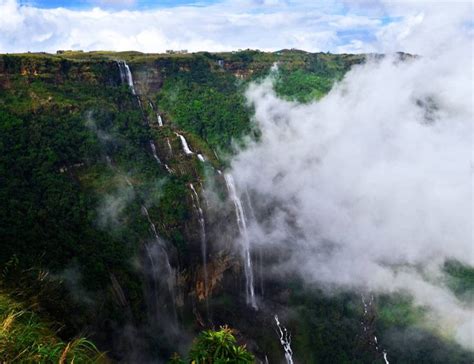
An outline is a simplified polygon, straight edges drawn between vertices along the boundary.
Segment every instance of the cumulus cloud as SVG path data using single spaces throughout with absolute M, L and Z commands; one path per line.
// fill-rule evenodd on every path
M 473 242 L 473 169 L 472 164 L 473 142 L 472 61 L 470 41 L 462 31 L 463 16 L 458 16 L 458 31 L 450 34 L 455 38 L 448 49 L 444 38 L 424 37 L 427 46 L 432 45 L 425 57 L 419 57 L 402 62 L 396 57 L 387 57 L 382 60 L 370 60 L 364 65 L 354 67 L 326 97 L 317 102 L 302 104 L 283 100 L 275 94 L 271 78 L 250 87 L 247 93 L 248 102 L 255 108 L 255 121 L 262 132 L 261 141 L 253 142 L 232 161 L 232 172 L 241 190 L 249 190 L 254 198 L 254 209 L 261 212 L 258 224 L 251 229 L 253 243 L 274 251 L 279 250 L 286 258 L 276 266 L 278 272 L 297 272 L 308 281 L 326 286 L 382 292 L 408 291 L 418 304 L 432 308 L 432 314 L 461 344 L 472 347 L 473 309 L 458 301 L 439 279 L 443 263 L 448 259 L 455 259 L 470 266 L 474 265 Z M 451 11 L 443 23 L 454 25 Z
M 449 4 L 441 2 L 429 2 L 425 1 L 417 2 L 407 2 L 409 3 L 399 2 L 389 3 L 386 10 L 395 17 L 401 17 L 402 21 L 391 23 L 377 31 L 376 36 L 380 44 L 384 44 L 381 49 L 384 52 L 391 52 L 396 51 L 402 48 L 408 52 L 425 54 L 433 51 L 433 45 L 437 46 L 436 52 L 444 52 L 452 49 L 453 43 L 460 43 L 465 46 L 472 47 L 465 39 L 466 33 L 460 32 L 460 28 L 472 28 L 472 13 L 474 9 L 472 2 L 454 2 Z M 472 32 L 470 36 L 472 40 Z
M 100 5 L 111 6 L 130 6 L 135 5 L 137 1 L 135 0 L 94 0 L 93 3 L 96 3 Z
M 419 52 L 424 50 L 423 44 L 415 40 L 408 42 L 417 33 L 434 31 L 444 34 L 449 21 L 441 24 L 439 29 L 424 27 L 425 19 L 438 16 L 440 10 L 433 5 L 430 11 L 421 12 L 420 7 L 408 3 L 402 6 L 378 1 L 376 7 L 362 3 L 355 7 L 343 1 L 335 2 L 312 2 L 296 0 L 227 0 L 211 4 L 202 3 L 198 6 L 181 6 L 133 11 L 135 0 L 94 0 L 89 3 L 96 8 L 77 10 L 62 8 L 44 9 L 28 5 L 20 5 L 19 0 L 0 0 L 0 52 L 48 51 L 53 52 L 58 49 L 109 50 L 136 50 L 146 52 L 163 52 L 168 49 L 187 49 L 191 51 L 222 51 L 251 48 L 265 50 L 276 50 L 286 48 L 296 48 L 311 51 L 343 51 L 366 52 L 392 50 Z

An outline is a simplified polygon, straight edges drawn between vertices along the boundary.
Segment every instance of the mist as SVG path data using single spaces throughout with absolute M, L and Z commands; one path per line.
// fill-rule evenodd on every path
M 473 267 L 473 161 L 472 55 L 468 43 L 458 42 L 448 51 L 410 58 L 403 61 L 396 55 L 377 59 L 368 59 L 366 63 L 355 67 L 321 100 L 306 104 L 285 100 L 277 96 L 273 88 L 275 79 L 272 75 L 263 81 L 251 85 L 246 94 L 249 105 L 255 109 L 254 122 L 262 133 L 259 141 L 247 140 L 247 147 L 239 152 L 232 161 L 232 171 L 240 191 L 249 191 L 253 197 L 253 206 L 260 217 L 250 230 L 252 245 L 284 252 L 285 260 L 267 269 L 279 274 L 296 273 L 311 284 L 315 283 L 330 290 L 335 288 L 369 292 L 390 293 L 402 291 L 412 295 L 416 304 L 429 308 L 429 316 L 442 332 L 468 348 L 473 348 L 473 307 L 459 301 L 443 283 L 441 268 L 446 260 L 454 259 Z

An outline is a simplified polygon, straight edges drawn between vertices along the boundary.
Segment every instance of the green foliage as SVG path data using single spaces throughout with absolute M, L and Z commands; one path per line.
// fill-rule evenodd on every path
M 40 304 L 44 311 L 65 325 L 68 338 L 87 326 L 100 333 L 99 326 L 107 319 L 117 323 L 124 321 L 123 310 L 117 309 L 116 299 L 109 290 L 111 273 L 116 276 L 127 295 L 128 301 L 138 320 L 142 315 L 143 292 L 139 272 L 130 264 L 130 260 L 139 250 L 140 243 L 150 238 L 149 225 L 140 212 L 140 199 L 155 187 L 157 179 L 165 174 L 145 149 L 151 132 L 143 126 L 143 120 L 136 101 L 127 88 L 106 84 L 97 84 L 97 80 L 118 77 L 118 69 L 109 69 L 100 63 L 80 72 L 79 76 L 69 73 L 79 66 L 71 63 L 69 72 L 60 72 L 52 79 L 43 72 L 56 72 L 56 64 L 48 65 L 32 62 L 31 67 L 40 67 L 43 73 L 32 79 L 15 74 L 10 76 L 8 87 L 0 87 L 0 218 L 0 267 L 4 267 L 14 255 L 21 273 L 10 280 L 18 296 L 38 297 L 36 304 Z M 51 290 L 37 285 L 34 277 L 22 272 L 31 271 L 31 267 L 40 267 L 58 278 L 57 289 Z M 135 192 L 127 190 L 124 175 L 136 184 Z M 124 200 L 122 210 L 116 212 L 112 203 Z M 106 155 L 113 160 L 112 168 L 106 161 Z M 124 199 L 124 191 L 131 194 L 132 199 Z M 103 303 L 96 306 L 91 297 Z
M 319 99 L 330 91 L 334 81 L 334 76 L 322 76 L 316 73 L 312 73 L 301 69 L 292 72 L 285 70 L 280 71 L 276 81 L 275 88 L 276 92 L 280 95 L 287 98 L 301 102 L 307 102 Z
M 442 364 L 453 363 L 472 363 L 474 359 L 474 354 L 464 349 L 458 344 L 448 337 L 440 337 L 439 333 L 435 332 L 426 325 L 426 316 L 429 312 L 424 308 L 415 306 L 412 298 L 405 295 L 397 294 L 399 295 L 385 295 L 378 298 L 378 316 L 376 322 L 376 329 L 378 333 L 379 342 L 390 355 L 390 360 L 403 363 L 438 363 Z
M 169 139 L 175 152 L 180 146 L 174 132 L 176 127 L 182 129 L 193 149 L 204 154 L 217 169 L 222 167 L 212 151 L 232 152 L 231 143 L 246 135 L 259 136 L 250 121 L 251 113 L 242 94 L 249 82 L 265 76 L 273 62 L 280 62 L 280 72 L 276 79 L 276 92 L 282 97 L 304 103 L 321 98 L 354 64 L 363 62 L 363 56 L 319 54 L 285 50 L 273 53 L 248 50 L 237 53 L 168 55 L 148 55 L 137 52 L 71 52 L 62 56 L 44 55 L 6 55 L 0 57 L 0 225 L 0 265 L 16 297 L 29 304 L 38 304 L 45 312 L 68 326 L 66 340 L 91 323 L 108 321 L 119 323 L 126 319 L 122 306 L 116 305 L 110 289 L 110 275 L 117 277 L 138 323 L 143 317 L 141 277 L 130 263 L 133 256 L 137 257 L 140 245 L 151 238 L 149 223 L 140 211 L 142 205 L 146 205 L 159 233 L 175 246 L 181 270 L 193 272 L 189 232 L 193 227 L 193 210 L 189 200 L 189 183 L 203 180 L 203 168 L 196 158 L 177 153 L 169 157 L 169 165 L 176 173 L 169 175 L 153 158 L 149 150 L 149 140 L 153 139 L 158 149 L 168 150 L 164 140 Z M 286 324 L 292 333 L 295 356 L 303 363 L 354 363 L 371 362 L 374 358 L 366 352 L 353 352 L 360 329 L 361 305 L 359 296 L 338 294 L 328 297 L 319 291 L 313 292 L 299 285 L 292 285 L 288 300 L 294 316 Z M 425 311 L 414 307 L 409 298 L 396 296 L 379 298 L 376 326 L 382 344 L 398 362 L 464 362 L 470 358 L 461 348 L 437 338 L 418 325 Z M 165 127 L 152 129 L 146 126 L 137 101 L 126 86 L 120 86 L 115 58 L 128 59 L 134 71 L 153 67 L 159 74 L 156 88 L 146 96 L 155 101 L 166 122 Z M 188 361 L 197 363 L 253 362 L 253 356 L 238 344 L 230 329 L 224 328 L 218 331 L 205 331 L 195 342 Z M 55 333 L 41 324 L 33 313 L 19 308 L 16 312 L 5 311 L 6 318 L 24 328 L 9 336 L 8 348 L 19 354 L 21 347 L 33 348 L 31 338 L 40 340 L 38 332 Z M 456 262 L 446 262 L 446 282 L 459 298 L 473 301 L 474 279 L 473 270 Z M 87 341 L 79 340 L 70 345 L 56 338 L 41 347 L 45 359 L 67 351 L 67 360 L 81 361 L 81 352 L 94 353 L 94 348 Z M 257 327 L 248 329 L 247 334 L 268 350 L 271 359 L 281 360 L 281 349 L 273 333 Z M 213 307 L 228 316 L 240 308 L 231 293 L 225 292 L 213 298 Z M 84 301 L 91 294 L 101 307 L 74 304 L 73 290 L 66 289 L 72 267 L 77 269 L 75 282 Z M 48 285 L 44 285 L 46 272 L 51 272 L 60 279 Z M 245 318 L 234 314 L 236 325 L 245 325 Z M 402 336 L 407 332 L 416 339 L 411 341 Z M 196 317 L 189 312 L 183 312 L 181 317 Z
M 414 306 L 413 299 L 409 296 L 398 294 L 399 295 L 383 296 L 380 297 L 378 307 L 378 320 L 379 326 L 382 330 L 386 330 L 391 327 L 403 328 L 419 324 L 423 319 L 426 312 L 423 308 Z
M 0 293 L 0 356 L 5 363 L 13 363 L 17 362 L 26 363 L 106 363 L 108 361 L 104 354 L 100 353 L 92 342 L 84 338 L 78 338 L 74 339 L 69 342 L 64 342 L 57 337 L 52 329 L 52 326 L 43 321 L 33 312 L 24 308 L 19 304 L 13 301 L 4 293 Z
M 186 178 L 180 177 L 171 177 L 164 182 L 160 189 L 160 197 L 155 206 L 149 209 L 150 214 L 155 217 L 156 221 L 159 221 L 158 229 L 161 236 L 170 241 L 177 247 L 178 251 L 182 256 L 186 257 L 187 250 L 187 243 L 183 233 L 184 228 L 183 226 L 185 222 L 192 217 L 190 211 L 186 198 L 189 189 L 186 183 Z
M 360 323 L 361 315 L 357 310 L 356 302 L 357 298 L 349 294 L 336 294 L 328 296 L 323 292 L 318 290 L 314 291 L 294 282 L 292 286 L 291 298 L 288 305 L 297 312 L 296 319 L 286 327 L 292 332 L 293 340 L 292 347 L 296 357 L 306 363 L 358 363 L 369 362 L 374 359 L 370 354 L 362 351 L 355 351 L 360 330 Z
M 188 362 L 194 364 L 222 364 L 226 363 L 241 364 L 249 364 L 254 362 L 254 356 L 246 350 L 245 346 L 239 346 L 232 330 L 227 327 L 223 327 L 217 331 L 208 330 L 201 333 L 194 342 L 189 354 L 189 360 L 185 361 L 182 360 L 176 355 L 171 359 L 171 363 L 183 363 Z
M 204 52 L 202 56 L 196 56 L 192 63 L 187 59 L 181 59 L 160 61 L 160 66 L 165 68 L 166 77 L 156 99 L 160 110 L 164 111 L 179 127 L 202 138 L 212 147 L 228 152 L 231 148 L 231 141 L 239 142 L 244 135 L 257 133 L 250 122 L 249 116 L 252 112 L 247 107 L 244 92 L 249 82 L 266 76 L 272 63 L 278 61 L 282 63 L 276 84 L 276 91 L 282 97 L 303 102 L 319 99 L 329 91 L 335 81 L 341 79 L 353 63 L 361 63 L 364 57 L 320 54 L 308 54 L 304 52 L 279 52 L 272 54 L 248 50 L 236 53 L 213 55 Z M 228 65 L 225 71 L 214 66 L 217 60 L 225 61 Z M 236 81 L 235 74 L 245 78 Z
M 187 73 L 180 73 L 167 78 L 158 96 L 158 106 L 166 112 L 177 125 L 207 141 L 211 147 L 229 149 L 232 138 L 239 138 L 250 131 L 249 114 L 245 106 L 245 102 L 242 91 L 243 89 L 237 85 L 234 79 L 228 75 L 213 74 L 209 69 L 204 69 L 199 72 Z
M 278 95 L 282 97 L 300 102 L 309 102 L 319 99 L 328 93 L 331 89 L 334 83 L 342 78 L 352 65 L 360 63 L 364 60 L 361 56 L 349 55 L 336 55 L 319 53 L 317 54 L 308 54 L 304 55 L 304 61 L 299 67 L 295 67 L 295 62 L 284 64 L 279 68 L 279 73 L 276 80 L 275 89 Z
M 444 271 L 447 275 L 446 280 L 447 280 L 447 284 L 454 293 L 460 298 L 466 301 L 470 302 L 474 302 L 474 268 L 464 265 L 457 261 L 452 260 L 446 262 L 444 266 Z

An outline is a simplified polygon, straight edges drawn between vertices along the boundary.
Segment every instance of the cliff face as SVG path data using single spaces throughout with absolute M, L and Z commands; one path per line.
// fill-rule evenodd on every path
M 0 59 L 0 86 L 5 89 L 12 87 L 12 80 L 21 80 L 25 82 L 41 82 L 58 85 L 69 81 L 106 86 L 118 86 L 120 82 L 116 64 L 111 61 L 86 61 L 76 62 L 48 55 L 35 55 L 26 54 L 22 55 L 3 55 Z
M 62 340 L 70 340 L 85 331 L 112 359 L 129 363 L 165 361 L 176 351 L 186 351 L 193 336 L 200 330 L 227 324 L 238 330 L 236 335 L 261 361 L 280 362 L 284 356 L 274 315 L 290 330 L 295 363 L 362 363 L 383 361 L 382 348 L 389 350 L 390 358 L 407 358 L 406 352 L 422 353 L 428 362 L 472 363 L 472 355 L 431 335 L 398 348 L 397 340 L 387 340 L 408 328 L 421 338 L 416 319 L 422 315 L 406 298 L 370 298 L 370 310 L 356 293 L 337 293 L 329 297 L 316 287 L 306 287 L 298 277 L 266 274 L 265 269 L 280 258 L 279 253 L 258 248 L 251 251 L 256 302 L 250 300 L 240 237 L 238 202 L 232 199 L 231 179 L 224 174 L 234 147 L 243 136 L 259 138 L 243 95 L 248 83 L 266 76 L 276 62 L 280 69 L 275 78 L 275 90 L 281 97 L 306 103 L 323 96 L 355 64 L 365 61 L 362 55 L 311 54 L 291 49 L 272 53 L 253 51 L 165 55 L 124 52 L 0 55 L 0 291 L 4 288 L 50 319 L 60 323 L 58 333 Z M 249 209 L 248 202 L 240 201 L 243 210 Z
M 355 63 L 364 61 L 362 56 L 339 56 L 291 51 L 272 53 L 246 51 L 238 53 L 173 55 L 146 55 L 138 53 L 89 53 L 4 55 L 0 57 L 0 115 L 2 156 L 0 197 L 3 207 L 0 218 L 3 239 L 0 257 L 1 266 L 18 258 L 18 271 L 42 269 L 52 274 L 39 282 L 35 274 L 19 273 L 24 277 L 23 292 L 39 298 L 46 310 L 65 326 L 61 334 L 66 338 L 86 328 L 95 333 L 94 339 L 116 359 L 132 361 L 168 356 L 189 343 L 188 332 L 229 323 L 241 332 L 240 336 L 259 357 L 280 361 L 279 342 L 275 336 L 272 313 L 287 305 L 293 294 L 278 282 L 259 280 L 261 294 L 265 293 L 267 307 L 259 315 L 246 303 L 244 270 L 240 249 L 235 243 L 239 234 L 235 207 L 229 199 L 229 188 L 221 173 L 227 163 L 223 157 L 231 152 L 231 141 L 254 131 L 242 93 L 248 82 L 265 76 L 276 61 L 282 71 L 278 90 L 284 97 L 301 99 L 303 95 L 294 82 L 306 75 L 318 75 L 313 87 L 323 93 Z M 59 283 L 66 293 L 59 311 L 56 304 L 41 295 L 45 287 Z M 305 351 L 306 330 L 301 329 L 300 337 L 295 344 L 295 350 Z M 133 81 L 131 86 L 117 61 L 126 61 Z M 203 193 L 207 184 L 213 194 Z

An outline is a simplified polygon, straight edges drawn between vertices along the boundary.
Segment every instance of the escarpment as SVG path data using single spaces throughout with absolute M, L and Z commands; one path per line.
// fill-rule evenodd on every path
M 260 82 L 270 75 L 276 94 L 285 100 L 306 103 L 321 99 L 353 65 L 365 62 L 365 55 L 337 55 L 286 50 L 270 53 L 248 50 L 239 52 L 182 54 L 145 54 L 137 52 L 67 52 L 59 54 L 0 54 L 0 201 L 3 206 L 0 212 L 0 264 L 3 274 L 0 289 L 8 289 L 59 324 L 58 336 L 66 341 L 83 332 L 91 333 L 91 339 L 116 362 L 165 362 L 177 351 L 185 353 L 198 331 L 229 325 L 236 330 L 236 337 L 262 362 L 279 362 L 291 352 L 297 362 L 380 362 L 386 352 L 383 340 L 374 333 L 387 328 L 376 324 L 377 298 L 371 298 L 369 316 L 359 296 L 350 292 L 325 295 L 320 287 L 307 287 L 300 278 L 275 267 L 287 258 L 284 253 L 261 245 L 250 233 L 252 223 L 278 211 L 278 200 L 274 210 L 253 211 L 251 191 L 241 191 L 229 168 L 235 151 L 263 137 L 252 119 L 254 111 L 244 96 L 250 82 Z M 383 316 L 392 302 L 384 297 L 380 298 Z

